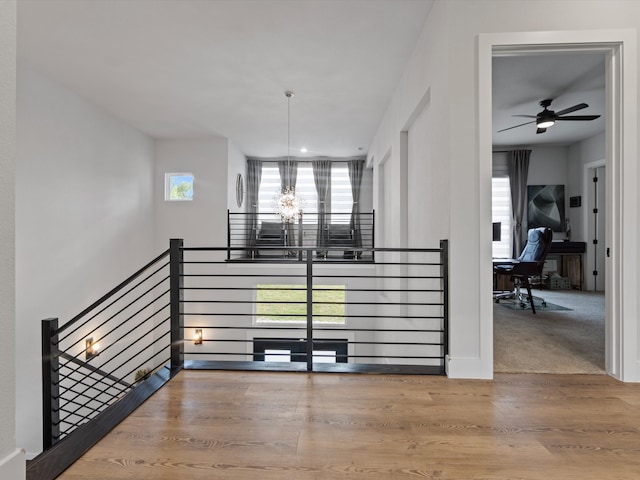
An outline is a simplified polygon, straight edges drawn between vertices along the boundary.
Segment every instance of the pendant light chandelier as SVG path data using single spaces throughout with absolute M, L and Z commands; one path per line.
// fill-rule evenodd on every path
M 296 195 L 295 187 L 288 185 L 285 188 L 281 190 L 276 202 L 276 210 L 284 223 L 290 223 L 295 222 L 296 217 L 301 213 L 301 208 L 299 200 Z M 287 167 L 289 167 L 291 162 L 290 155 L 290 101 L 294 94 L 293 92 L 288 90 L 284 92 L 287 99 Z

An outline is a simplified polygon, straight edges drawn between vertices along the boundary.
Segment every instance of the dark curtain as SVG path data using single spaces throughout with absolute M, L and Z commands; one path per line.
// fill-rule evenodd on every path
M 288 160 L 279 160 L 278 163 L 281 185 L 281 194 L 287 189 L 295 192 L 297 177 L 297 171 L 298 165 L 296 161 L 287 159 Z M 295 246 L 295 237 L 294 222 L 287 222 L 284 227 L 286 231 L 286 246 Z
M 314 179 L 317 195 L 317 234 L 316 245 L 319 247 L 325 247 L 328 243 L 326 200 L 329 195 L 330 182 L 331 176 L 331 161 L 327 160 L 320 160 L 312 162 Z
M 514 150 L 508 152 L 508 171 L 510 184 L 512 207 L 512 258 L 518 258 L 524 246 L 523 221 L 525 213 L 527 198 L 527 182 L 529 163 L 531 150 Z
M 284 192 L 287 188 L 291 190 L 295 190 L 297 178 L 297 171 L 298 165 L 296 161 L 292 160 L 279 160 L 278 163 L 281 185 L 281 192 Z
M 362 247 L 362 239 L 360 229 L 360 211 L 359 204 L 361 185 L 365 161 L 362 159 L 348 162 L 348 170 L 352 193 L 353 203 L 350 224 L 353 235 L 354 246 L 358 247 Z
M 250 247 L 254 247 L 256 243 L 257 235 L 258 198 L 259 189 L 261 181 L 262 171 L 262 161 L 255 159 L 247 159 L 247 207 L 248 219 L 247 224 L 248 240 L 247 245 Z

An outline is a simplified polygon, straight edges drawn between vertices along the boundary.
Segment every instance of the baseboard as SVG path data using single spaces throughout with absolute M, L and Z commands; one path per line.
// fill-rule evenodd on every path
M 25 480 L 26 476 L 26 466 L 25 451 L 22 449 L 17 449 L 4 458 L 0 459 L 0 478 L 8 480 Z
M 489 366 L 483 365 L 483 360 L 477 357 L 457 357 L 449 355 L 445 363 L 447 376 L 450 378 L 469 379 L 493 379 L 493 368 L 492 361 Z

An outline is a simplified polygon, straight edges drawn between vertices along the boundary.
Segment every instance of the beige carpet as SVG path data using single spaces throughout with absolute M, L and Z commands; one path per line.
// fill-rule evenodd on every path
M 604 293 L 554 290 L 540 290 L 533 293 L 542 297 L 548 302 L 572 309 L 568 311 L 536 309 L 535 315 L 529 310 L 511 309 L 501 304 L 494 304 L 494 371 L 504 373 L 604 374 L 605 348 Z

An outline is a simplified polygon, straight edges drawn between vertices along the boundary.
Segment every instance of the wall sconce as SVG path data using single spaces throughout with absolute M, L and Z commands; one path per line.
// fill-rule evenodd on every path
M 194 342 L 195 345 L 202 345 L 203 341 L 203 336 L 202 329 L 195 329 Z
M 94 342 L 92 337 L 85 340 L 85 358 L 87 361 L 96 356 L 99 354 L 100 346 L 98 342 Z

